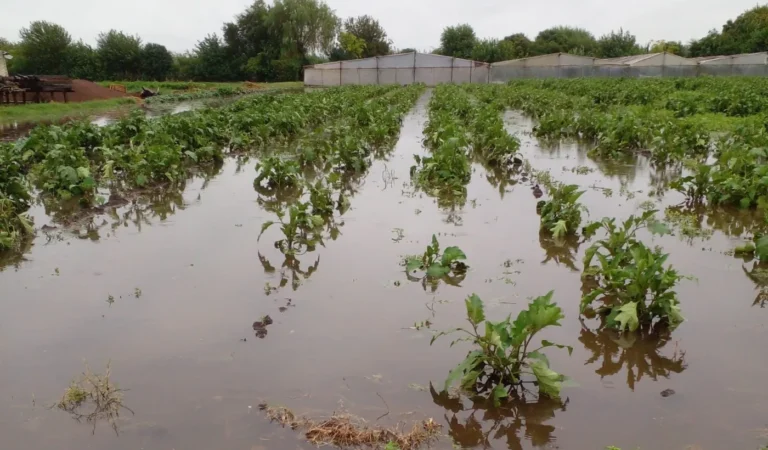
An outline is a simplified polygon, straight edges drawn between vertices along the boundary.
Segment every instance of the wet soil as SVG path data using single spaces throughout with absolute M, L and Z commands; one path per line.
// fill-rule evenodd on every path
M 451 439 L 460 447 L 600 449 L 607 445 L 642 449 L 755 448 L 767 441 L 764 430 L 768 407 L 765 311 L 755 299 L 762 291 L 743 271 L 751 265 L 726 254 L 738 241 L 744 226 L 758 217 L 721 210 L 701 213 L 700 218 L 712 234 L 709 238 L 665 237 L 652 240 L 671 254 L 670 263 L 697 279 L 681 283 L 679 292 L 686 321 L 675 331 L 657 329 L 633 336 L 596 331 L 597 322 L 579 320 L 580 270 L 585 244 L 562 248 L 540 236 L 536 200 L 528 183 L 499 186 L 492 174 L 476 164 L 464 207 L 440 208 L 434 199 L 411 188 L 408 175 L 414 154 L 425 153 L 419 142 L 426 115 L 426 95 L 404 122 L 399 142 L 387 160 L 377 161 L 360 184 L 337 236 L 315 251 L 288 260 L 271 245 L 280 233 L 275 226 L 256 242 L 262 223 L 275 217 L 261 207 L 253 184 L 255 162 L 229 160 L 215 173 L 191 179 L 181 192 L 155 195 L 112 210 L 73 232 L 62 227 L 39 234 L 24 259 L 0 272 L 0 430 L 7 448 L 109 449 L 309 449 L 298 434 L 268 422 L 258 410 L 259 403 L 279 404 L 316 417 L 341 408 L 375 422 L 388 424 L 434 417 L 447 435 L 436 447 L 451 448 Z M 468 348 L 439 341 L 430 347 L 431 329 L 412 327 L 428 319 L 434 331 L 462 325 L 464 319 L 463 299 L 474 291 L 485 300 L 488 317 L 500 318 L 523 309 L 527 298 L 553 290 L 567 318 L 542 338 L 574 346 L 574 352 L 548 352 L 553 368 L 573 378 L 578 385 L 563 389 L 563 401 L 521 398 L 499 411 L 479 402 L 459 401 L 438 393 L 448 371 L 462 359 Z M 583 198 L 593 219 L 634 214 L 664 180 L 678 175 L 657 173 L 643 157 L 623 163 L 594 162 L 578 144 L 545 145 L 530 137 L 531 121 L 511 111 L 505 116 L 510 130 L 521 137 L 524 155 L 537 170 L 549 169 L 556 180 L 579 184 L 587 191 Z M 83 359 L 96 371 L 111 361 L 113 380 L 126 390 L 124 403 L 137 413 L 119 418 L 119 437 L 105 423 L 93 430 L 60 411 L 49 409 L 83 367 Z M 422 252 L 434 232 L 443 246 L 458 245 L 467 253 L 470 269 L 460 287 L 441 285 L 435 290 L 407 280 L 399 261 L 405 255 Z M 31 211 L 38 227 L 57 224 L 41 205 Z M 669 191 L 662 198 L 650 197 L 660 210 L 683 199 Z

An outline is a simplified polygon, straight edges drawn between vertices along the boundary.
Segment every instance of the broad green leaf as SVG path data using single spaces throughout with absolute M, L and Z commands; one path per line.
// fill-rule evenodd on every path
M 551 299 L 554 291 L 551 291 L 545 295 L 538 297 L 530 303 L 527 312 L 527 317 L 535 332 L 540 330 L 547 326 L 560 326 L 559 320 L 564 318 L 561 308 L 555 304 L 551 303 Z
M 509 395 L 508 391 L 506 386 L 499 382 L 494 388 L 492 392 L 492 397 L 494 405 L 498 407 L 501 403 L 501 400 L 508 397 Z
M 198 162 L 198 158 L 197 154 L 189 150 L 185 152 L 186 157 L 187 156 L 195 162 Z
M 542 340 L 541 344 L 543 349 L 544 348 L 551 347 L 556 347 L 560 349 L 567 349 L 570 357 L 571 354 L 572 355 L 573 348 L 574 347 L 565 345 L 557 344 L 553 342 L 546 340 Z
M 408 273 L 410 273 L 414 271 L 422 268 L 422 259 L 419 257 L 411 257 L 406 260 L 406 269 Z
M 472 370 L 480 359 L 484 356 L 481 351 L 474 351 L 469 353 L 467 357 L 456 367 L 450 371 L 445 383 L 444 388 L 446 391 L 458 380 L 464 376 L 464 374 Z
M 639 322 L 637 312 L 637 302 L 629 302 L 620 307 L 614 319 L 618 324 L 619 331 L 623 332 L 626 328 L 633 333 L 639 326 Z
M 756 243 L 756 247 L 755 252 L 758 258 L 765 261 L 768 260 L 768 234 L 758 239 Z
M 534 360 L 529 365 L 533 372 L 533 373 L 537 380 L 539 387 L 541 393 L 554 398 L 558 398 L 562 386 L 563 376 L 552 370 L 548 366 L 543 360 Z
M 565 220 L 559 220 L 550 230 L 555 238 L 561 238 L 566 235 L 568 231 L 567 226 L 567 224 Z
M 529 359 L 541 360 L 542 361 L 549 365 L 549 361 L 548 357 L 544 354 L 537 351 L 533 351 L 531 352 L 527 352 L 529 353 L 525 356 Z
M 442 266 L 440 263 L 435 262 L 429 267 L 428 267 L 426 272 L 427 276 L 434 278 L 440 278 L 444 276 L 450 272 L 450 268 Z
M 648 226 L 649 231 L 653 234 L 659 235 L 660 236 L 672 234 L 671 229 L 664 223 L 660 221 L 652 221 Z
M 76 171 L 79 178 L 85 178 L 90 177 L 90 170 L 86 167 L 78 167 Z
M 310 219 L 314 227 L 319 227 L 323 225 L 324 224 L 324 220 L 321 216 L 317 215 L 313 215 Z
M 270 227 L 276 223 L 275 221 L 268 221 L 262 224 L 260 233 L 257 238 L 257 242 L 258 241 L 264 232 Z
M 583 227 L 582 232 L 583 236 L 588 239 L 589 238 L 591 238 L 602 225 L 602 223 L 600 222 L 594 222 L 592 223 L 587 225 Z
M 669 304 L 667 308 L 667 313 L 669 320 L 670 325 L 675 326 L 685 320 L 681 313 L 681 310 L 678 303 Z
M 468 319 L 473 325 L 477 325 L 485 320 L 484 309 L 482 300 L 475 294 L 471 294 L 465 301 Z
M 466 255 L 462 250 L 457 247 L 453 246 L 454 247 L 447 247 L 444 252 L 442 256 L 441 263 L 444 266 L 448 267 L 452 262 L 460 260 L 466 260 Z

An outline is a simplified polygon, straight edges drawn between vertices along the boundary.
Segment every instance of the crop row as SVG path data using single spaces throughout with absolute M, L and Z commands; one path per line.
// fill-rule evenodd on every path
M 271 146 L 283 146 L 300 133 L 341 116 L 347 109 L 400 88 L 368 86 L 333 89 L 299 95 L 266 95 L 249 97 L 224 108 L 208 109 L 151 119 L 137 113 L 104 127 L 82 122 L 63 126 L 44 126 L 36 128 L 27 139 L 0 145 L 0 248 L 13 248 L 30 229 L 28 219 L 20 215 L 30 206 L 30 184 L 47 196 L 66 198 L 76 197 L 87 206 L 103 200 L 97 193 L 100 186 L 115 191 L 159 183 L 172 183 L 185 179 L 194 167 L 220 161 L 226 153 L 261 149 Z
M 504 127 L 502 116 L 504 105 L 495 99 L 491 86 L 471 86 L 441 85 L 435 88 L 428 106 L 428 120 L 424 129 L 424 146 L 432 152 L 427 156 L 415 155 L 416 164 L 411 169 L 411 174 L 418 186 L 435 195 L 443 197 L 448 196 L 457 201 L 466 197 L 466 187 L 471 177 L 471 159 L 474 158 L 495 167 L 507 167 L 513 163 L 513 157 L 519 148 L 519 140 L 508 133 Z

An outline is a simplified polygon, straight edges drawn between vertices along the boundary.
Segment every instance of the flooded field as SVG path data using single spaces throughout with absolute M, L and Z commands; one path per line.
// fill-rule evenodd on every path
M 386 426 L 432 418 L 443 427 L 436 448 L 525 448 L 600 449 L 610 445 L 646 449 L 753 449 L 768 442 L 768 390 L 762 384 L 768 373 L 768 355 L 760 350 L 767 337 L 762 288 L 747 275 L 753 264 L 729 255 L 746 228 L 763 217 L 748 210 L 707 209 L 696 215 L 703 227 L 696 235 L 642 236 L 645 241 L 662 247 L 677 270 L 692 277 L 677 288 L 686 321 L 673 331 L 660 328 L 646 334 L 625 334 L 599 329 L 597 320 L 579 319 L 582 259 L 589 244 L 576 239 L 563 246 L 541 232 L 529 172 L 508 181 L 474 162 L 465 204 L 446 208 L 412 186 L 409 174 L 415 155 L 427 155 L 422 143 L 430 92 L 426 92 L 405 118 L 394 150 L 376 161 L 353 185 L 349 210 L 336 221 L 336 231 L 313 251 L 286 257 L 272 244 L 281 234 L 274 226 L 258 239 L 263 223 L 276 218 L 253 185 L 257 160 L 231 157 L 207 173 L 189 179 L 181 190 L 145 196 L 71 227 L 57 222 L 54 211 L 37 204 L 29 211 L 40 231 L 23 258 L 10 261 L 0 274 L 0 430 L 7 448 L 96 449 L 279 449 L 312 448 L 299 433 L 269 422 L 258 406 L 266 401 L 315 418 L 340 409 Z M 573 346 L 573 352 L 548 352 L 552 367 L 574 379 L 557 400 L 527 394 L 495 408 L 487 402 L 449 396 L 441 390 L 448 373 L 465 355 L 470 346 L 440 340 L 429 346 L 433 332 L 466 324 L 464 298 L 476 292 L 485 302 L 488 318 L 514 317 L 532 298 L 552 291 L 565 316 L 561 327 L 545 329 L 541 338 Z M 587 156 L 587 147 L 574 143 L 549 145 L 531 136 L 535 122 L 515 110 L 504 114 L 506 129 L 521 140 L 521 155 L 535 170 L 547 170 L 560 182 L 580 185 L 590 221 L 607 216 L 622 219 L 652 205 L 663 217 L 666 207 L 682 204 L 685 196 L 663 188 L 681 174 L 656 171 L 643 155 L 624 162 L 599 162 Z M 79 423 L 55 406 L 72 379 L 85 369 L 84 361 L 95 371 L 111 364 L 112 378 L 124 390 L 124 403 L 136 413 L 121 411 L 115 434 L 106 421 Z M 410 281 L 401 262 L 405 256 L 423 252 L 435 233 L 442 246 L 459 246 L 466 254 L 470 270 L 458 286 Z M 272 324 L 255 327 L 268 315 Z

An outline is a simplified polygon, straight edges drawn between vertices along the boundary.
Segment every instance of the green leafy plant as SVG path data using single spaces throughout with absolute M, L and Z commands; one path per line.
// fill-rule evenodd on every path
M 483 302 L 477 295 L 473 294 L 465 300 L 467 317 L 472 329 L 458 328 L 436 334 L 432 339 L 431 344 L 441 336 L 459 333 L 467 335 L 454 340 L 451 345 L 461 341 L 471 342 L 475 347 L 459 365 L 450 372 L 445 382 L 445 391 L 458 382 L 463 390 L 475 393 L 489 395 L 497 406 L 504 399 L 510 396 L 510 391 L 521 388 L 527 376 L 533 377 L 541 394 L 552 397 L 558 397 L 566 377 L 550 369 L 548 359 L 541 351 L 546 348 L 557 347 L 572 352 L 572 347 L 559 345 L 543 339 L 539 347 L 534 348 L 533 340 L 539 332 L 550 326 L 560 326 L 560 320 L 564 318 L 561 308 L 552 302 L 553 291 L 534 299 L 529 304 L 527 309 L 520 312 L 514 322 L 509 315 L 505 320 L 494 322 L 486 319 Z
M 271 188 L 287 188 L 294 187 L 300 183 L 301 170 L 299 164 L 295 161 L 282 158 L 278 156 L 268 156 L 256 164 L 255 168 L 257 175 L 254 181 L 254 185 L 261 185 L 263 181 Z
M 579 191 L 577 185 L 563 185 L 558 183 L 554 183 L 549 190 L 551 200 L 539 201 L 537 205 L 537 211 L 541 217 L 541 228 L 550 231 L 555 238 L 560 238 L 570 234 L 575 234 L 581 224 L 582 218 L 582 213 L 587 209 L 577 201 L 585 191 Z
M 450 274 L 456 275 L 465 273 L 468 267 L 463 261 L 466 260 L 466 254 L 459 248 L 454 246 L 448 247 L 441 253 L 440 250 L 440 245 L 435 235 L 433 235 L 431 243 L 421 256 L 413 256 L 406 258 L 405 265 L 408 274 L 418 270 L 426 272 L 426 277 L 431 278 L 438 279 Z
M 599 302 L 596 312 L 606 318 L 605 325 L 623 331 L 635 331 L 642 325 L 649 325 L 656 319 L 663 320 L 673 327 L 683 322 L 675 287 L 684 277 L 670 266 L 665 266 L 668 255 L 661 252 L 659 248 L 651 249 L 637 239 L 636 234 L 639 230 L 646 228 L 658 234 L 664 234 L 670 232 L 665 225 L 654 220 L 655 211 L 648 211 L 638 217 L 632 216 L 618 226 L 614 217 L 588 225 L 584 231 L 585 236 L 590 236 L 601 227 L 606 232 L 607 237 L 594 243 L 586 252 L 584 260 L 584 271 L 582 277 L 586 282 L 580 308 L 582 313 L 592 312 L 591 305 L 595 302 Z
M 279 224 L 284 238 L 275 242 L 275 246 L 283 253 L 287 255 L 294 255 L 313 250 L 318 243 L 322 243 L 322 228 L 325 222 L 322 216 L 310 214 L 310 203 L 299 202 L 289 208 L 287 218 L 283 212 L 278 213 L 278 221 L 268 221 L 262 224 L 260 233 L 257 239 L 258 241 L 265 231 L 275 224 Z

